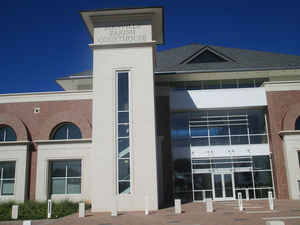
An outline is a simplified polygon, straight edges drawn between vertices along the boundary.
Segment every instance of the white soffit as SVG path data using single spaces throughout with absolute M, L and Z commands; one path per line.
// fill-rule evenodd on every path
M 243 88 L 239 89 L 227 89 L 205 90 L 199 90 L 177 91 L 172 91 L 170 95 L 170 107 L 172 111 L 193 111 L 201 109 L 233 108 L 259 107 L 267 106 L 266 96 L 264 88 Z
M 146 16 L 152 20 L 152 31 L 153 39 L 159 44 L 164 44 L 164 32 L 163 7 L 146 7 L 144 8 L 136 8 L 120 9 L 116 9 L 94 10 L 80 11 L 80 14 L 87 28 L 92 39 L 94 38 L 94 28 L 99 26 L 99 22 L 105 23 L 114 22 L 123 23 L 121 22 L 137 21 L 144 20 Z
M 92 90 L 92 77 L 81 77 L 77 78 L 76 77 L 72 78 L 62 79 L 58 79 L 57 78 L 56 83 L 60 86 L 66 91 L 86 90 Z

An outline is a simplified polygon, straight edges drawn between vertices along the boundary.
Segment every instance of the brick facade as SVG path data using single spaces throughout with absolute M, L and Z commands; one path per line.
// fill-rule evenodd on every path
M 288 187 L 285 162 L 284 157 L 283 141 L 279 134 L 280 131 L 287 130 L 294 130 L 295 122 L 298 116 L 300 116 L 300 91 L 275 91 L 273 92 L 267 92 L 268 112 L 267 116 L 270 141 L 270 144 L 272 155 L 273 170 L 275 187 L 277 198 L 282 199 L 289 199 Z
M 92 130 L 92 100 L 75 100 L 73 101 L 58 101 L 36 102 L 8 103 L 0 104 L 0 125 L 5 124 L 10 126 L 15 130 L 17 137 L 17 141 L 31 141 L 29 148 L 29 166 L 30 164 L 29 173 L 29 199 L 34 200 L 35 198 L 36 174 L 37 158 L 38 150 L 35 143 L 36 140 L 48 140 L 52 129 L 62 122 L 71 122 L 77 125 L 80 129 L 82 134 L 82 138 L 91 138 Z M 34 107 L 40 107 L 40 113 L 34 113 Z
M 51 132 L 57 125 L 63 122 L 71 122 L 75 124 L 80 128 L 83 138 L 92 138 L 92 100 L 74 100 L 72 101 L 57 101 L 18 103 L 8 103 L 0 104 L 0 125 L 5 124 L 10 126 L 15 130 L 17 137 L 17 141 L 31 141 L 29 148 L 29 194 L 28 198 L 34 200 L 35 196 L 37 156 L 38 151 L 35 140 L 48 140 Z M 278 132 L 284 130 L 294 130 L 295 121 L 300 114 L 300 91 L 279 91 L 275 92 L 267 92 L 268 111 L 267 114 L 268 126 L 274 175 L 274 180 L 277 198 L 281 199 L 285 199 L 289 198 L 285 164 L 283 150 L 283 142 Z M 169 118 L 168 98 L 157 98 L 157 113 L 158 135 L 165 138 L 164 143 L 162 147 L 164 187 L 166 202 L 170 201 L 172 197 L 166 193 L 172 193 L 172 165 L 171 158 Z M 34 107 L 40 107 L 40 113 L 34 113 Z

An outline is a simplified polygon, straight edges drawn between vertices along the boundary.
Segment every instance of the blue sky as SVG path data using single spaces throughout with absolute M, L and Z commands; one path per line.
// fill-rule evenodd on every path
M 165 6 L 165 44 L 159 47 L 159 51 L 192 43 L 207 44 L 246 49 L 250 49 L 282 53 L 300 55 L 300 1 L 293 0 L 279 1 L 273 0 L 209 1 L 189 0 L 185 1 L 167 0 L 154 1 L 142 0 L 88 0 L 82 1 L 72 0 L 53 0 L 49 1 L 33 0 L 1 0 L 0 31 L 0 74 L 1 78 L 0 93 L 30 92 L 43 91 L 54 91 L 61 90 L 54 82 L 56 78 L 83 71 L 92 68 L 92 53 L 88 47 L 91 40 L 85 27 L 79 15 L 79 10 L 130 7 L 157 6 Z

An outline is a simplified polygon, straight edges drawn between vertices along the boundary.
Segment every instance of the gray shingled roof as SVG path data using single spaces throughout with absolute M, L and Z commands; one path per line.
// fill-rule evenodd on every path
M 246 70 L 257 70 L 280 69 L 300 69 L 300 56 L 284 54 L 280 54 L 260 51 L 248 50 L 233 48 L 229 48 L 217 46 L 196 44 L 191 44 L 158 52 L 157 57 L 157 66 L 155 70 L 156 74 L 172 73 L 179 72 L 204 72 L 223 71 Z M 190 58 L 200 52 L 204 49 L 211 50 L 219 55 L 229 59 L 227 62 L 206 63 L 189 64 L 185 62 Z M 91 70 L 86 71 L 68 76 L 89 76 L 93 75 Z
M 287 69 L 300 68 L 300 56 L 283 54 L 279 54 L 267 52 L 259 51 L 230 48 L 216 46 L 195 44 L 193 44 L 184 46 L 163 51 L 159 52 L 157 60 L 158 64 L 156 68 L 156 72 L 161 73 L 169 72 L 196 71 L 221 71 L 244 70 L 253 70 L 276 69 Z M 189 64 L 183 62 L 192 56 L 203 50 L 204 49 L 210 49 L 213 51 L 230 59 L 232 59 L 226 62 L 208 63 Z
M 70 76 L 92 76 L 92 70 L 87 70 L 79 73 L 73 74 Z
M 92 76 L 92 70 L 88 70 L 81 72 L 74 74 L 73 74 L 56 79 L 58 80 L 62 80 L 69 79 L 75 77 L 81 77 L 85 78 L 83 77 L 87 76 L 85 77 Z

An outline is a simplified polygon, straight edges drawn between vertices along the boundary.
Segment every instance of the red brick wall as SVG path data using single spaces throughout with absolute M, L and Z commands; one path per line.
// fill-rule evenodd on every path
M 285 199 L 289 198 L 285 163 L 284 158 L 283 141 L 281 137 L 279 136 L 279 132 L 283 130 L 294 130 L 295 121 L 300 114 L 300 91 L 277 91 L 275 92 L 267 92 L 268 112 L 267 119 L 268 117 L 268 125 L 270 141 L 270 145 L 272 153 L 272 159 L 274 174 L 274 179 L 276 194 L 279 199 Z
M 15 130 L 17 137 L 17 141 L 26 140 L 32 141 L 32 145 L 29 152 L 30 156 L 29 180 L 29 199 L 35 199 L 36 174 L 37 158 L 38 150 L 35 143 L 36 140 L 48 140 L 51 130 L 60 123 L 65 122 L 71 122 L 75 124 L 80 128 L 83 138 L 91 138 L 92 128 L 92 100 L 75 100 L 73 101 L 31 102 L 25 103 L 10 103 L 0 104 L 0 125 L 5 124 L 10 126 Z M 34 107 L 40 107 L 40 113 L 34 113 Z

